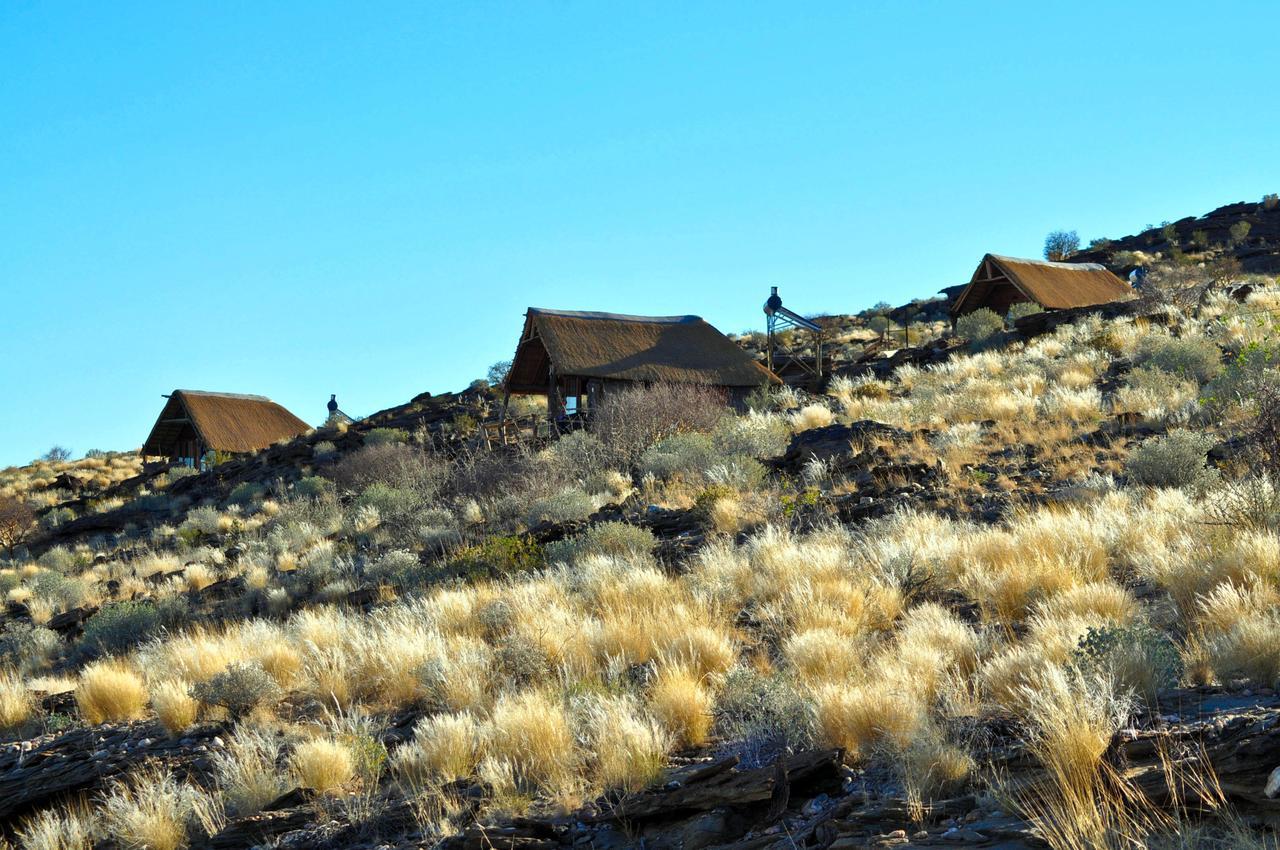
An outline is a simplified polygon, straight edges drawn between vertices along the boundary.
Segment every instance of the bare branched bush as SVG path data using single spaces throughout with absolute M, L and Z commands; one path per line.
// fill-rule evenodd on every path
M 359 492 L 375 482 L 399 489 L 407 489 L 422 493 L 428 498 L 434 498 L 448 479 L 448 468 L 440 461 L 418 449 L 400 442 L 382 442 L 369 444 L 344 458 L 328 473 L 340 490 L 351 493 Z
M 1154 267 L 1148 275 L 1142 290 L 1142 300 L 1151 308 L 1173 307 L 1186 315 L 1198 315 L 1208 301 L 1212 293 L 1219 290 L 1240 275 L 1239 261 L 1229 257 L 1221 257 L 1200 265 L 1176 264 L 1164 264 Z
M 0 498 L 0 546 L 4 547 L 9 557 L 13 557 L 16 547 L 26 539 L 35 526 L 35 514 L 26 502 L 13 497 L 5 496 Z
M 606 397 L 591 426 L 592 432 L 627 462 L 634 462 L 644 450 L 661 439 L 679 433 L 693 431 L 710 432 L 727 414 L 724 391 L 716 387 L 687 384 L 669 384 L 661 383 L 646 387 L 632 387 L 618 390 Z

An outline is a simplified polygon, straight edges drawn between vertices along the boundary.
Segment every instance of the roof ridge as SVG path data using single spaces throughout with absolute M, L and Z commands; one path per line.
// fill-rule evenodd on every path
M 633 322 L 653 324 L 666 324 L 689 323 L 704 320 L 698 315 L 648 316 L 592 311 L 580 311 L 530 307 L 527 312 L 531 315 L 542 315 L 597 320 Z
M 274 403 L 273 400 L 266 396 L 254 394 L 234 393 L 180 389 L 175 389 L 172 394 L 181 393 L 185 395 L 226 398 L 269 402 Z
M 1090 271 L 1107 270 L 1104 265 L 1097 263 L 1077 263 L 1058 261 L 1041 260 L 1008 256 L 991 253 L 989 256 L 996 260 L 1058 268 L 1070 271 Z

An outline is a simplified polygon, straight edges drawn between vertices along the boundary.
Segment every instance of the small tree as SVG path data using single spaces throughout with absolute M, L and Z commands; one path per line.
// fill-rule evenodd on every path
M 961 337 L 969 341 L 972 350 L 979 350 L 1004 329 L 1004 320 L 989 308 L 982 308 L 961 316 L 956 323 L 956 333 Z
M 1007 313 L 1006 318 L 1008 325 L 1012 328 L 1018 319 L 1044 312 L 1044 308 L 1040 305 L 1032 301 L 1024 301 L 1012 305 Z
M 5 547 L 10 558 L 12 558 L 17 545 L 24 541 L 35 525 L 35 514 L 25 502 L 12 497 L 0 497 L 0 544 Z
M 1045 239 L 1044 250 L 1044 258 L 1051 261 L 1061 261 L 1065 260 L 1077 252 L 1081 241 L 1076 231 L 1059 231 L 1050 232 Z
M 504 383 L 508 375 L 512 365 L 512 361 L 508 360 L 503 360 L 495 363 L 490 366 L 487 372 L 486 380 L 491 387 L 501 387 Z
M 1232 245 L 1237 245 L 1244 242 L 1248 235 L 1251 229 L 1251 223 L 1247 221 L 1241 220 L 1232 225 L 1229 230 L 1230 237 Z
M 64 462 L 70 460 L 72 453 L 70 449 L 59 445 L 53 445 L 45 454 L 42 459 L 51 462 Z
M 883 339 L 893 324 L 891 320 L 886 315 L 880 314 L 871 317 L 868 322 L 868 327 Z

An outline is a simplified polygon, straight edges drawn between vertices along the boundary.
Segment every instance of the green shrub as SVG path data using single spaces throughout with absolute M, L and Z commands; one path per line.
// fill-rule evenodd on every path
M 408 433 L 401 429 L 380 427 L 372 429 L 365 434 L 363 445 L 367 447 L 386 445 L 396 443 L 406 443 L 409 438 Z
M 1029 301 L 1012 304 L 1006 315 L 1006 319 L 1008 326 L 1012 327 L 1018 319 L 1044 312 L 1044 308 L 1035 302 Z
M 488 537 L 481 544 L 464 549 L 451 561 L 449 566 L 455 574 L 470 578 L 496 577 L 534 571 L 542 568 L 545 563 L 543 547 L 531 538 L 510 535 Z
M 1213 492 L 1207 501 L 1209 514 L 1215 520 L 1231 528 L 1273 532 L 1280 531 L 1280 488 L 1266 471 L 1237 480 L 1227 482 Z
M 232 504 L 245 505 L 252 503 L 260 499 L 265 494 L 265 488 L 260 484 L 252 482 L 242 482 L 232 489 L 228 497 L 228 502 Z
M 624 522 L 610 521 L 593 525 L 581 534 L 548 544 L 546 548 L 546 561 L 553 563 L 571 563 L 583 557 L 596 554 L 609 555 L 627 559 L 646 558 L 658 544 L 655 536 L 647 529 Z
M 1138 363 L 1193 381 L 1199 386 L 1213 378 L 1222 370 L 1221 353 L 1214 341 L 1201 337 L 1185 337 L 1179 338 L 1160 335 L 1151 335 L 1140 346 L 1137 358 Z
M 1223 416 L 1233 412 L 1252 412 L 1258 398 L 1275 392 L 1280 383 L 1280 348 L 1273 345 L 1254 342 L 1244 347 L 1229 363 L 1225 369 L 1205 388 L 1202 400 L 1211 415 Z
M 89 597 L 90 589 L 83 580 L 68 577 L 56 572 L 45 570 L 37 574 L 33 579 L 30 586 L 35 596 L 51 604 L 58 610 L 66 610 L 80 606 Z
M 1004 329 L 1004 320 L 993 311 L 987 308 L 981 308 L 961 316 L 956 323 L 956 332 L 958 336 L 969 341 L 972 350 L 980 350 L 997 337 Z
M 120 601 L 106 605 L 86 621 L 80 644 L 81 653 L 90 657 L 105 654 L 117 654 L 128 650 L 146 640 L 159 630 L 161 623 L 161 614 L 151 601 Z
M 334 442 L 325 440 L 317 442 L 312 449 L 313 458 L 317 460 L 327 460 L 333 457 L 337 454 L 337 448 Z
M 180 479 L 198 475 L 200 471 L 193 466 L 180 465 L 169 468 L 164 474 L 164 486 L 167 486 Z
M 785 453 L 790 443 L 791 433 L 789 424 L 784 417 L 765 414 L 751 414 L 725 419 L 712 433 L 713 443 L 719 452 L 727 456 L 743 456 L 753 458 L 773 458 Z
M 1131 453 L 1126 463 L 1126 472 L 1134 483 L 1147 486 L 1203 489 L 1217 479 L 1217 471 L 1206 467 L 1206 454 L 1215 441 L 1207 435 L 1181 429 L 1177 429 L 1145 441 Z
M 77 556 L 62 546 L 54 546 L 39 557 L 36 562 L 46 569 L 61 573 L 68 573 L 81 566 L 86 565 Z
M 571 477 L 580 477 L 589 472 L 610 468 L 620 461 L 618 455 L 607 447 L 599 437 L 587 431 L 576 431 L 564 436 L 553 445 L 548 453 L 558 468 L 559 474 Z
M 280 687 L 262 667 L 255 662 L 230 664 L 226 669 L 207 680 L 193 686 L 190 693 L 203 704 L 224 708 L 232 719 L 241 718 L 256 708 L 275 704 L 283 696 Z
M 715 723 L 717 733 L 729 742 L 729 748 L 738 755 L 745 767 L 756 767 L 771 763 L 781 754 L 802 749 L 811 743 L 814 730 L 810 706 L 805 702 L 795 684 L 781 675 L 765 675 L 745 667 L 732 669 L 726 677 L 716 712 Z
M 1150 706 L 1155 705 L 1159 692 L 1176 687 L 1180 682 L 1184 668 L 1178 648 L 1167 635 L 1143 623 L 1133 625 L 1097 628 L 1091 627 L 1080 641 L 1075 654 L 1080 665 L 1085 671 L 1101 673 L 1117 683 L 1134 691 Z
M 391 583 L 403 587 L 412 587 L 420 582 L 423 565 L 418 555 L 410 551 L 397 549 L 386 552 L 373 564 L 366 569 L 366 575 L 374 581 Z
M 40 517 L 39 525 L 43 531 L 50 531 L 66 524 L 76 519 L 76 514 L 72 509 L 65 507 L 56 507 L 49 510 Z
M 527 512 L 527 521 L 530 526 L 543 522 L 559 523 L 583 520 L 596 511 L 595 503 L 591 496 L 577 487 L 565 489 L 555 494 L 534 501 Z
M 5 659 L 5 664 L 14 668 L 23 675 L 29 675 L 45 668 L 51 659 L 55 657 L 61 645 L 61 640 L 56 633 L 44 627 L 20 621 L 9 621 L 0 634 L 0 658 Z
M 326 479 L 318 476 L 308 476 L 302 478 L 293 485 L 292 493 L 295 498 L 306 499 L 319 499 L 324 498 L 332 494 L 334 489 L 332 483 Z

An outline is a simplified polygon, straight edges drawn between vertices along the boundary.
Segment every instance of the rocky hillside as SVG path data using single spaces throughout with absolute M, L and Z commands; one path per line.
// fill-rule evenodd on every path
M 1070 258 L 1074 262 L 1100 262 L 1123 275 L 1141 265 L 1148 265 L 1155 261 L 1172 259 L 1176 255 L 1196 255 L 1209 252 L 1237 259 L 1245 272 L 1272 274 L 1280 272 L 1280 200 L 1273 194 L 1258 202 L 1241 202 L 1225 205 L 1199 217 L 1192 216 L 1152 227 L 1138 234 L 1116 239 L 1100 240 Z
M 192 474 L 111 456 L 4 471 L 2 496 L 31 514 L 1 565 L 0 837 L 24 848 L 623 848 L 1088 847 L 1213 848 L 1274 846 L 1280 759 L 1280 443 L 1280 334 L 1258 315 L 1280 308 L 1280 283 L 1242 270 L 1186 310 L 1145 300 L 1100 309 L 1032 315 L 978 339 L 951 338 L 924 320 L 904 347 L 876 346 L 869 316 L 828 318 L 841 355 L 821 395 L 794 388 L 757 396 L 749 413 L 729 412 L 712 391 L 662 386 L 617 395 L 584 429 L 552 435 L 528 418 L 503 432 L 492 393 L 431 395 Z M 1264 241 L 1272 210 L 1254 210 Z

